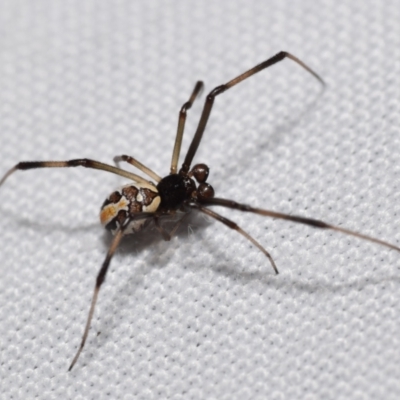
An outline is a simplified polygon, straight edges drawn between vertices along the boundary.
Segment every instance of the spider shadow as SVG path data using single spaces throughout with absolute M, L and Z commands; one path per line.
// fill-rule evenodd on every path
M 233 174 L 242 173 L 243 170 L 250 169 L 251 164 L 254 160 L 254 154 L 261 151 L 271 153 L 282 141 L 285 135 L 293 131 L 296 126 L 304 119 L 315 110 L 324 93 L 324 88 L 321 89 L 314 98 L 306 103 L 303 109 L 298 112 L 289 113 L 290 116 L 285 120 L 276 124 L 269 128 L 265 128 L 262 130 L 270 133 L 260 135 L 260 139 L 247 141 L 247 145 L 243 147 L 239 154 L 235 155 L 235 162 L 229 165 L 229 177 Z M 266 122 L 261 122 L 261 126 L 265 126 Z
M 87 344 L 90 346 L 98 346 L 103 347 L 112 337 L 115 332 L 115 328 L 121 321 L 129 304 L 125 301 L 127 297 L 132 298 L 137 289 L 143 286 L 144 279 L 152 270 L 166 268 L 170 262 L 170 258 L 166 259 L 165 254 L 170 251 L 174 240 L 188 240 L 189 232 L 193 230 L 198 234 L 205 228 L 210 225 L 212 221 L 194 210 L 191 210 L 188 215 L 177 230 L 171 241 L 165 241 L 152 222 L 142 231 L 132 235 L 127 235 L 121 242 L 117 250 L 120 259 L 124 260 L 128 260 L 132 253 L 139 254 L 152 249 L 141 261 L 138 266 L 133 264 L 130 277 L 126 280 L 117 288 L 113 288 L 113 296 L 104 300 L 102 308 L 110 310 L 98 317 L 100 320 L 98 329 L 102 333 L 94 339 L 95 343 Z M 105 250 L 110 247 L 113 238 L 111 234 L 105 232 L 102 239 Z M 92 358 L 92 354 L 86 354 L 86 361 Z M 110 266 L 109 274 L 113 267 Z
M 265 148 L 272 148 L 277 146 L 282 140 L 282 133 L 286 133 L 292 131 L 294 127 L 298 125 L 300 121 L 304 119 L 316 109 L 319 102 L 323 95 L 324 95 L 325 89 L 322 87 L 318 94 L 310 101 L 305 105 L 304 109 L 290 117 L 285 121 L 275 126 L 269 139 L 269 143 L 265 143 Z
M 286 274 L 284 278 L 275 275 L 271 269 L 269 261 L 265 259 L 265 269 L 254 271 L 246 271 L 235 266 L 235 257 L 230 264 L 225 262 L 209 266 L 201 265 L 197 262 L 189 263 L 187 268 L 194 272 L 204 268 L 212 268 L 216 273 L 238 282 L 243 286 L 248 285 L 255 281 L 260 282 L 265 289 L 273 288 L 277 291 L 297 292 L 320 296 L 333 294 L 339 291 L 350 293 L 355 290 L 361 290 L 365 287 L 393 281 L 400 282 L 400 277 L 394 274 L 382 276 L 378 274 L 371 278 L 371 276 L 349 277 L 349 281 L 341 282 L 330 281 L 318 275 L 314 278 L 306 280 L 299 277 Z M 100 324 L 99 329 L 102 335 L 95 338 L 96 342 L 89 345 L 102 347 L 111 340 L 116 331 L 115 327 L 119 325 L 125 316 L 125 312 L 129 305 L 126 301 L 127 296 L 131 296 L 143 283 L 145 276 L 155 268 L 163 268 L 168 266 L 169 260 L 163 260 L 166 251 L 170 248 L 168 242 L 161 246 L 159 244 L 164 242 L 158 231 L 154 228 L 143 234 L 136 237 L 133 243 L 128 236 L 122 244 L 119 252 L 123 255 L 130 255 L 134 251 L 139 253 L 151 247 L 157 247 L 156 251 L 146 256 L 146 260 L 139 265 L 134 267 L 130 278 L 124 282 L 117 290 L 113 289 L 114 295 L 107 301 L 105 308 L 110 310 L 100 316 Z M 226 259 L 227 250 L 218 245 L 215 241 L 204 239 L 201 231 L 210 224 L 211 220 L 194 211 L 177 232 L 176 236 L 182 241 L 187 234 L 188 226 L 194 225 L 200 242 L 215 259 Z M 109 245 L 111 241 L 110 236 L 104 236 L 104 244 Z M 228 234 L 236 235 L 236 232 L 228 230 Z M 251 251 L 258 251 L 253 246 Z
M 31 230 L 39 233 L 58 232 L 74 233 L 81 232 L 87 232 L 99 227 L 99 223 L 97 221 L 89 224 L 73 226 L 69 224 L 62 223 L 49 221 L 41 222 L 36 219 L 21 216 L 21 214 L 13 211 L 14 210 L 0 210 L 3 215 L 3 219 L 8 219 L 20 227 L 27 230 Z
M 356 288 L 359 289 L 371 285 L 376 285 L 385 282 L 391 282 L 395 281 L 400 283 L 400 276 L 396 274 L 389 275 L 385 272 L 372 276 L 358 276 L 354 278 L 354 276 L 349 277 L 349 281 L 341 282 L 330 281 L 318 275 L 314 278 L 306 280 L 286 273 L 284 279 L 280 279 L 280 275 L 276 275 L 272 270 L 269 260 L 265 259 L 265 269 L 248 271 L 235 267 L 233 256 L 231 264 L 220 264 L 213 270 L 220 275 L 238 281 L 243 286 L 248 285 L 255 281 L 260 282 L 267 288 L 273 288 L 278 290 L 293 289 L 293 288 L 299 292 L 311 294 L 318 292 L 332 293 L 344 290 L 350 292 Z M 208 241 L 206 245 L 212 255 L 221 252 L 221 248 L 212 241 Z M 316 262 L 314 270 L 318 271 L 318 265 Z M 253 246 L 249 251 L 258 251 Z M 280 250 L 276 249 L 274 253 Z M 227 258 L 222 256 L 221 258 Z M 280 270 L 279 264 L 278 269 Z

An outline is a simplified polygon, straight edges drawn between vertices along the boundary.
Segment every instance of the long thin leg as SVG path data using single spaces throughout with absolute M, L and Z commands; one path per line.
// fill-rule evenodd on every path
M 269 260 L 274 270 L 277 275 L 279 273 L 275 263 L 272 257 L 266 249 L 251 236 L 237 225 L 236 223 L 220 215 L 209 209 L 196 204 L 191 206 L 197 209 L 207 215 L 221 222 L 230 228 L 237 231 L 247 239 L 261 251 Z
M 120 155 L 122 156 L 118 156 L 114 157 L 114 161 L 116 164 L 118 168 L 119 166 L 119 162 L 124 161 L 134 166 L 150 177 L 157 182 L 160 182 L 162 178 L 159 176 L 153 171 L 144 165 L 134 158 L 130 156 L 126 155 Z
M 264 216 L 280 219 L 288 220 L 294 222 L 304 224 L 318 228 L 324 229 L 328 229 L 352 236 L 382 245 L 400 252 L 400 247 L 379 239 L 363 234 L 333 225 L 327 223 L 319 220 L 291 215 L 253 207 L 230 200 L 218 198 L 202 199 L 200 203 L 210 206 L 212 205 L 221 206 L 246 212 L 250 212 Z
M 170 241 L 171 239 L 175 234 L 182 222 L 189 214 L 187 211 L 176 223 L 171 231 L 169 232 L 163 227 L 160 224 L 160 218 L 157 216 L 154 217 L 155 225 L 157 229 L 161 234 L 162 235 L 164 240 L 166 241 Z
M 216 96 L 222 93 L 246 79 L 259 72 L 281 61 L 287 57 L 298 64 L 311 74 L 324 86 L 325 84 L 321 77 L 304 63 L 296 57 L 287 52 L 281 51 L 281 52 L 261 63 L 235 78 L 227 83 L 213 89 L 207 96 L 199 123 L 195 134 L 181 169 L 182 172 L 188 172 L 190 168 L 191 163 L 199 145 L 206 126 L 213 106 L 214 101 Z
M 124 228 L 129 224 L 125 224 L 125 226 L 117 232 L 112 242 L 105 259 L 99 272 L 97 276 L 95 287 L 88 316 L 80 346 L 68 370 L 71 371 L 71 370 L 77 361 L 82 351 L 86 341 L 90 327 L 96 304 L 100 288 L 105 279 L 106 274 L 112 258 L 123 236 Z
M 180 111 L 179 116 L 177 132 L 173 153 L 172 157 L 170 173 L 175 175 L 177 172 L 177 166 L 179 158 L 180 153 L 183 134 L 186 120 L 187 112 L 191 107 L 193 103 L 196 98 L 201 92 L 204 85 L 202 81 L 198 81 L 195 86 L 189 100 L 185 103 L 183 105 Z
M 20 162 L 8 171 L 3 177 L 0 181 L 0 187 L 9 176 L 18 170 L 26 170 L 40 168 L 52 168 L 75 167 L 80 166 L 93 169 L 102 170 L 122 176 L 132 180 L 139 183 L 148 183 L 145 179 L 135 174 L 110 165 L 106 164 L 96 161 L 88 159 L 74 159 L 76 160 L 62 161 L 42 161 Z

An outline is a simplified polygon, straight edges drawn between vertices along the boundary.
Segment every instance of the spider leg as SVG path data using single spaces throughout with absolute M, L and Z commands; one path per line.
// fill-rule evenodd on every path
M 172 157 L 170 173 L 175 175 L 177 172 L 177 166 L 179 158 L 181 147 L 182 140 L 186 119 L 187 114 L 187 110 L 189 110 L 193 104 L 195 99 L 201 92 L 204 86 L 203 82 L 198 81 L 195 86 L 193 91 L 188 101 L 184 103 L 180 111 L 179 116 L 178 125 L 175 143 Z
M 312 75 L 325 87 L 325 84 L 321 77 L 304 63 L 296 57 L 287 52 L 282 51 L 277 54 L 247 71 L 225 84 L 216 87 L 207 96 L 196 132 L 188 151 L 181 169 L 182 172 L 188 172 L 190 168 L 191 163 L 199 145 L 210 115 L 213 105 L 216 96 L 222 93 L 241 82 L 255 74 L 287 58 L 288 58 L 295 62 L 302 67 Z
M 154 216 L 155 225 L 157 229 L 161 234 L 162 235 L 164 240 L 166 241 L 170 241 L 175 234 L 182 222 L 189 214 L 187 211 L 175 224 L 171 231 L 169 232 L 163 227 L 160 224 L 160 217 L 158 216 Z
M 388 247 L 397 251 L 400 251 L 400 247 L 397 246 L 385 241 L 360 233 L 344 228 L 329 224 L 323 221 L 319 220 L 281 213 L 253 207 L 230 200 L 219 198 L 200 199 L 202 204 L 209 206 L 214 205 L 221 206 L 246 212 L 249 212 L 269 217 L 286 220 L 311 226 L 318 228 L 336 231 L 347 235 L 352 236 Z
M 234 222 L 213 211 L 198 204 L 195 204 L 190 206 L 195 208 L 207 215 L 221 222 L 230 228 L 237 231 L 259 249 L 269 260 L 276 274 L 279 273 L 275 263 L 272 257 L 268 251 L 259 243 L 251 236 L 241 228 Z
M 82 351 L 86 341 L 90 327 L 94 312 L 100 288 L 105 279 L 106 274 L 108 270 L 111 260 L 123 236 L 125 228 L 129 225 L 130 219 L 116 234 L 111 244 L 105 259 L 100 269 L 96 279 L 96 282 L 89 312 L 87 320 L 82 338 L 80 346 L 68 370 L 70 372 L 77 361 Z
M 75 160 L 61 161 L 40 161 L 20 162 L 8 171 L 3 177 L 0 181 L 0 187 L 9 176 L 18 170 L 26 170 L 40 168 L 54 168 L 75 167 L 80 166 L 93 169 L 102 170 L 122 176 L 132 180 L 138 183 L 148 183 L 146 180 L 138 175 L 104 163 L 88 159 L 73 159 Z
M 134 158 L 130 156 L 124 155 L 120 155 L 122 156 L 118 156 L 114 157 L 114 161 L 116 164 L 118 168 L 121 161 L 124 161 L 134 166 L 150 177 L 157 182 L 160 182 L 162 178 L 153 171 L 144 165 Z

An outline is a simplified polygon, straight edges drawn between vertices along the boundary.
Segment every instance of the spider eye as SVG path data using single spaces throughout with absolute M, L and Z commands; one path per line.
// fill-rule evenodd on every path
M 209 173 L 209 167 L 205 164 L 197 164 L 193 167 L 192 172 L 192 173 L 194 177 L 198 183 L 202 183 L 206 181 L 208 177 Z

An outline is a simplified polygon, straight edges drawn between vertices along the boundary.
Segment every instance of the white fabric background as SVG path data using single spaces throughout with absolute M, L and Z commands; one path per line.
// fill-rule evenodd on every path
M 96 275 L 110 240 L 97 221 L 102 200 L 124 180 L 107 173 L 78 169 L 18 172 L 0 189 L 0 269 L 0 371 L 2 399 L 379 399 L 398 399 L 400 391 L 400 254 L 375 244 L 304 226 L 221 209 L 270 250 L 282 274 L 275 277 L 266 258 L 236 233 L 215 222 L 194 216 L 170 243 L 163 242 L 152 229 L 125 242 L 115 256 L 102 290 L 85 351 L 72 372 L 66 372 L 81 338 Z M 210 180 L 219 196 L 279 211 L 315 217 L 400 244 L 400 169 L 398 159 L 400 144 L 400 1 L 260 1 L 238 0 L 214 2 L 190 1 L 53 1 L 3 0 L 0 4 L 0 171 L 4 172 L 20 160 L 61 160 L 85 156 L 110 163 L 114 154 L 132 154 L 162 176 L 168 173 L 179 108 L 187 100 L 196 80 L 204 79 L 207 91 L 189 115 L 182 152 L 186 151 L 207 92 L 283 49 L 294 53 L 322 75 L 329 86 L 321 97 L 318 82 L 289 60 L 261 73 L 218 98 L 196 160 L 210 164 Z

